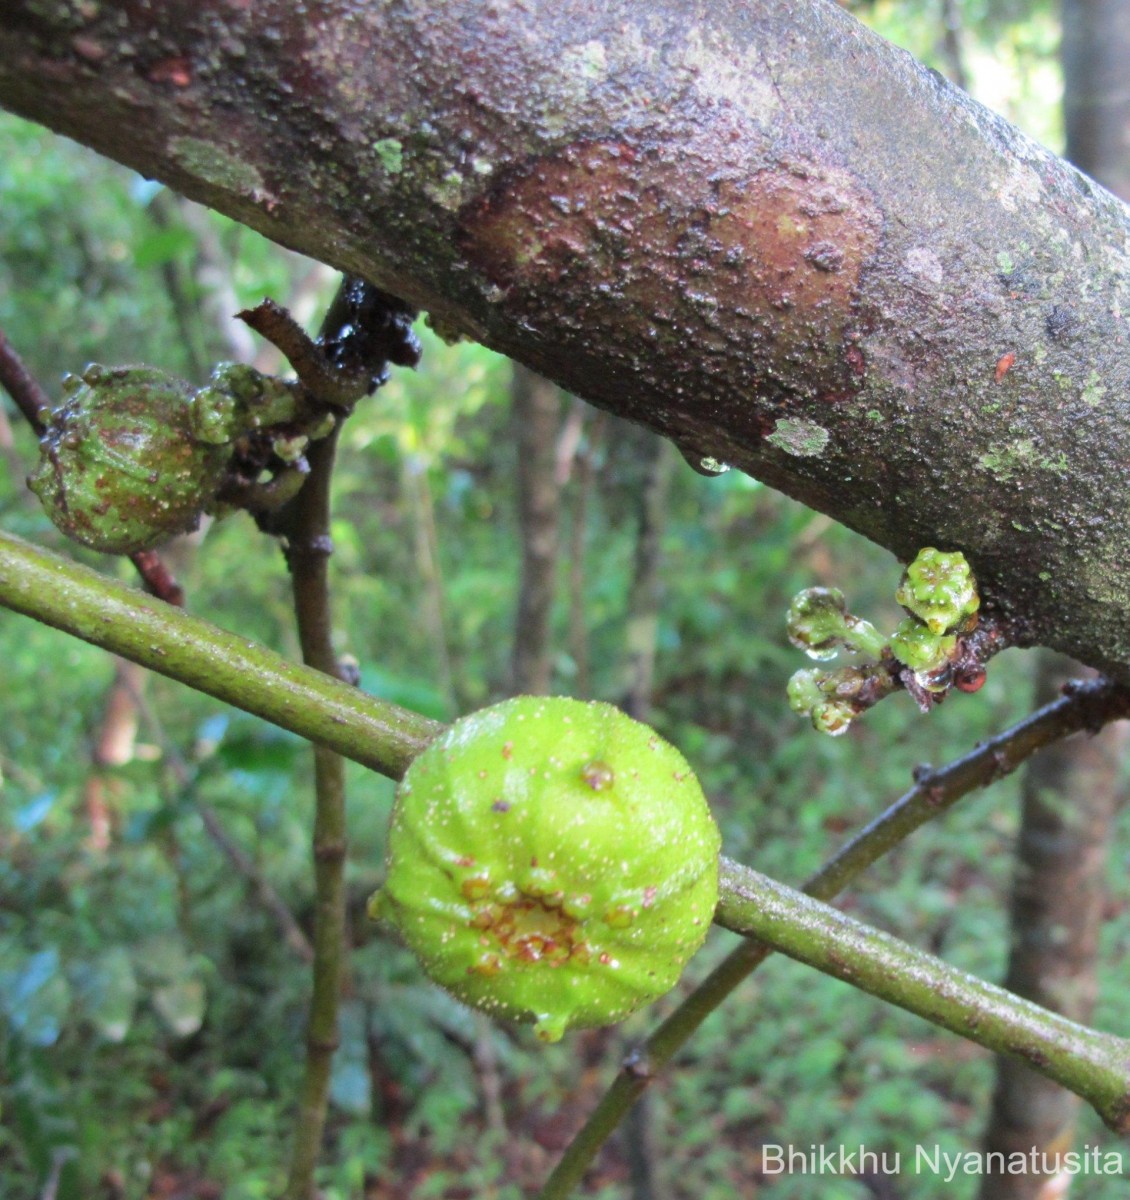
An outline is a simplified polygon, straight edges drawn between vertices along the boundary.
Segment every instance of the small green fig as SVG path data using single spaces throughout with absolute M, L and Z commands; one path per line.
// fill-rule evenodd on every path
M 705 938 L 717 901 L 720 836 L 695 775 L 680 753 L 651 730 L 608 704 L 520 696 L 460 719 L 413 761 L 398 790 L 390 827 L 386 883 L 370 903 L 370 912 L 394 925 L 432 978 L 464 1002 L 498 1016 L 533 1023 L 539 1039 L 556 1042 L 568 1028 L 613 1024 L 668 991 Z
M 206 386 L 194 392 L 188 383 L 146 365 L 106 368 L 93 363 L 79 376 L 68 376 L 64 382 L 64 405 L 53 412 L 40 446 L 40 463 L 27 481 L 58 528 L 75 540 L 102 552 L 123 554 L 148 549 L 171 536 L 195 529 L 203 512 L 214 512 L 238 439 L 259 430 L 280 462 L 292 470 L 281 470 L 260 490 L 279 503 L 302 487 L 306 465 L 303 456 L 308 440 L 327 435 L 333 417 L 304 424 L 296 385 L 264 375 L 247 365 L 220 363 Z
M 896 600 L 936 635 L 959 632 L 965 629 L 979 609 L 980 601 L 971 568 L 961 552 L 946 553 L 929 546 L 921 550 L 907 568 L 896 594 Z
M 851 724 L 860 714 L 860 709 L 853 702 L 868 678 L 867 670 L 850 666 L 831 671 L 812 669 L 796 671 L 788 682 L 787 689 L 790 706 L 795 713 L 809 717 L 816 730 L 836 737 L 846 733 Z
M 948 661 L 956 646 L 956 635 L 939 636 L 917 618 L 909 617 L 901 621 L 890 640 L 890 648 L 895 658 L 916 673 L 932 672 Z
M 91 364 L 80 377 L 68 376 L 64 383 L 64 405 L 52 412 L 49 426 L 41 441 L 41 461 L 27 481 L 56 525 L 71 538 L 97 550 L 123 554 L 149 548 L 162 539 L 196 528 L 201 512 L 217 487 L 227 456 L 222 449 L 194 437 L 190 385 L 148 366 L 106 368 Z

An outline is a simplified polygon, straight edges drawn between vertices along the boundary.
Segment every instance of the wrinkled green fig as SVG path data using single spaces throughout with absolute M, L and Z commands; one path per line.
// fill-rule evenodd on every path
M 518 697 L 463 718 L 413 761 L 398 791 L 390 826 L 387 882 L 370 903 L 371 913 L 394 924 L 431 977 L 464 1002 L 494 1015 L 534 1023 L 538 1038 L 556 1042 L 568 1028 L 613 1024 L 668 991 L 705 938 L 717 901 L 720 836 L 694 774 L 680 753 L 647 727 L 609 705 L 558 698 Z
M 971 568 L 961 552 L 947 553 L 928 546 L 921 550 L 907 568 L 896 594 L 896 600 L 937 635 L 961 631 L 978 610 L 980 601 Z
M 790 706 L 797 714 L 808 716 L 817 731 L 837 737 L 845 733 L 861 712 L 853 701 L 867 678 L 866 671 L 855 667 L 846 667 L 831 671 L 812 669 L 798 671 L 788 680 L 787 690 Z
M 164 538 L 195 528 L 201 512 L 217 485 L 227 457 L 220 447 L 198 440 L 193 433 L 192 389 L 184 382 L 146 365 L 109 369 L 92 364 L 81 377 L 69 376 L 64 383 L 65 404 L 52 413 L 49 427 L 41 440 L 41 461 L 28 481 L 56 525 L 68 536 L 97 550 L 122 554 L 148 548 Z
M 124 554 L 150 548 L 173 535 L 195 529 L 203 512 L 212 512 L 236 439 L 252 430 L 293 420 L 296 406 L 294 387 L 239 364 L 219 364 L 206 386 L 195 393 L 189 384 L 149 366 L 103 367 L 93 363 L 79 376 L 68 376 L 64 382 L 64 404 L 53 412 L 40 446 L 40 463 L 27 481 L 58 528 L 71 538 L 102 552 Z M 292 434 L 275 440 L 283 461 L 297 464 L 308 439 Z

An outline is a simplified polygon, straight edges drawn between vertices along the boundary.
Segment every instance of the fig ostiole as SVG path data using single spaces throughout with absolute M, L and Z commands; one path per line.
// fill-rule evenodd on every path
M 494 1015 L 533 1024 L 540 1040 L 557 1041 L 568 1028 L 614 1024 L 671 989 L 705 938 L 717 903 L 720 835 L 696 778 L 683 756 L 648 727 L 607 704 L 559 698 L 517 697 L 458 720 L 412 762 L 398 790 L 390 826 L 386 882 L 370 903 L 371 913 L 395 926 L 431 978 L 464 1002 Z

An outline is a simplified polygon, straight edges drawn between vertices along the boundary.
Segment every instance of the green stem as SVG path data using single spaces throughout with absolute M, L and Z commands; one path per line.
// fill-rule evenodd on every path
M 858 922 L 833 907 L 724 858 L 721 863 L 721 899 L 716 920 L 725 927 L 749 937 L 755 937 L 776 950 L 996 1052 L 1017 1056 L 1035 1070 L 1089 1101 L 1112 1130 L 1130 1132 L 1130 1040 L 1092 1030 L 949 965 L 891 935 Z
M 1124 687 L 1103 680 L 1075 685 L 1068 693 L 941 770 L 920 773 L 916 785 L 850 841 L 805 884 L 804 892 L 823 901 L 833 898 L 859 874 L 921 826 L 941 814 L 966 795 L 1011 772 L 1040 748 L 1083 730 L 1091 732 L 1130 713 L 1130 693 Z M 565 1200 L 580 1183 L 589 1164 L 643 1091 L 705 1020 L 773 951 L 765 943 L 750 939 L 740 943 L 656 1029 L 637 1052 L 629 1058 L 547 1180 L 537 1200 Z
M 98 573 L 0 531 L 0 604 L 142 665 L 332 749 L 384 775 L 398 779 L 418 752 L 443 728 L 439 723 L 390 703 L 368 696 L 314 669 L 290 661 L 255 642 L 233 634 Z

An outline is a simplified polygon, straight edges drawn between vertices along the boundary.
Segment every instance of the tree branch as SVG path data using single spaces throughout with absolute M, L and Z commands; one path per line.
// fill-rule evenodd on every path
M 609 410 L 652 426 L 695 455 L 730 463 L 829 514 L 907 558 L 927 543 L 966 552 L 987 601 L 1025 643 L 1046 643 L 1130 681 L 1130 432 L 1124 381 L 1130 371 L 1130 218 L 1121 203 L 826 0 L 811 3 L 537 0 L 518 5 L 466 0 L 431 6 L 315 0 L 300 10 L 280 0 L 199 12 L 174 0 L 67 7 L 17 0 L 0 11 L 0 103 L 78 139 L 294 247 L 363 277 Z
M 8 392 L 23 416 L 37 436 L 42 436 L 46 429 L 47 418 L 51 407 L 49 398 L 29 371 L 12 345 L 0 329 L 0 383 Z
M 982 1046 L 1023 1059 L 1030 1067 L 1086 1099 L 1113 1130 L 1126 1134 L 1130 1125 L 1130 1040 L 1092 1030 L 957 969 L 884 932 L 869 927 L 834 908 L 723 858 L 718 922 L 733 931 L 760 939 L 765 945 L 883 999 Z
M 256 643 L 222 629 L 86 568 L 0 531 L 0 604 L 113 652 L 336 751 L 388 777 L 398 779 L 414 756 L 443 728 L 439 723 L 361 692 L 308 667 L 293 662 Z
M 336 750 L 395 779 L 440 727 L 431 721 L 362 694 L 335 679 L 286 659 L 131 589 L 0 532 L 0 603 L 131 659 Z M 1126 693 L 1110 683 L 1086 684 L 945 770 L 925 775 L 918 785 L 833 860 L 807 887 L 809 894 L 826 898 L 892 844 L 891 829 L 905 835 L 977 785 L 989 781 L 1046 742 L 1127 714 Z M 762 943 L 747 940 L 650 1037 L 644 1052 L 623 1072 L 542 1193 L 544 1199 L 564 1196 L 637 1093 L 730 991 L 770 952 Z

